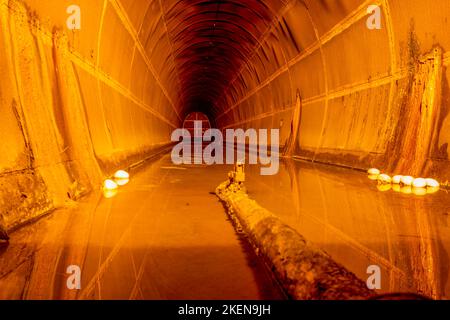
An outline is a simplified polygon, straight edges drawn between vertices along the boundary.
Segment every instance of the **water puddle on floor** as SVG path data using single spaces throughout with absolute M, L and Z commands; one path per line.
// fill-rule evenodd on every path
M 337 261 L 365 280 L 370 276 L 367 272 L 368 266 L 375 265 L 381 268 L 381 292 L 412 292 L 419 293 L 435 298 L 450 298 L 449 267 L 450 237 L 450 196 L 446 190 L 423 196 L 402 194 L 393 190 L 382 192 L 377 189 L 377 183 L 369 180 L 365 173 L 337 167 L 290 160 L 284 160 L 281 166 L 279 174 L 274 176 L 261 176 L 257 166 L 248 166 L 246 183 L 250 197 L 275 214 L 309 240 L 319 246 L 327 252 Z

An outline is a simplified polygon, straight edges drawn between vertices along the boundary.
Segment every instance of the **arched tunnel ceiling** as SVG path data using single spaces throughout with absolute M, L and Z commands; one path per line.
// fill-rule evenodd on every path
M 229 112 L 242 97 L 247 92 L 281 70 L 287 62 L 297 56 L 317 41 L 317 37 L 328 31 L 330 27 L 342 20 L 364 1 L 360 0 L 252 0 L 245 1 L 233 0 L 154 0 L 150 1 L 132 0 L 107 0 L 108 3 L 118 3 L 124 10 L 124 15 L 128 16 L 135 29 L 149 59 L 154 66 L 162 87 L 166 89 L 172 105 L 180 118 L 194 111 L 204 112 L 217 121 L 223 123 L 223 118 L 216 119 L 224 115 L 231 116 Z M 292 105 L 291 94 L 283 104 Z M 109 39 L 109 30 L 103 29 L 104 36 Z M 273 97 L 265 97 L 266 102 Z M 132 74 L 140 72 L 133 69 Z
M 187 111 L 197 110 L 212 114 L 216 114 L 219 110 L 211 110 L 214 104 L 220 97 L 247 58 L 252 54 L 259 40 L 269 27 L 276 14 L 284 4 L 284 1 L 276 0 L 254 0 L 250 1 L 228 0 L 168 0 L 161 2 L 169 34 L 173 47 L 173 54 L 180 81 L 182 96 Z

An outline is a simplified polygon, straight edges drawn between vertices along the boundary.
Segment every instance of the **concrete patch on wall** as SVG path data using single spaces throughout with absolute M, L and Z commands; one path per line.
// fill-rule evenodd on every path
M 49 196 L 46 186 L 43 180 L 37 173 L 32 170 L 27 170 L 22 172 L 12 173 L 5 175 L 0 175 L 0 216 L 2 216 L 2 220 L 3 227 L 7 230 L 12 230 L 20 226 L 25 223 L 45 214 L 54 208 L 54 204 Z

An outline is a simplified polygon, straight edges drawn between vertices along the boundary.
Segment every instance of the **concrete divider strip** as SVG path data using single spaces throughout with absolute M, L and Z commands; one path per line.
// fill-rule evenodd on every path
M 217 187 L 216 194 L 225 205 L 230 216 L 238 227 L 242 229 L 257 252 L 266 262 L 285 291 L 289 298 L 297 300 L 356 300 L 374 298 L 375 292 L 368 289 L 366 283 L 358 278 L 351 272 L 336 262 L 326 253 L 309 242 L 295 230 L 282 222 L 279 218 L 250 199 L 242 185 L 228 181 Z

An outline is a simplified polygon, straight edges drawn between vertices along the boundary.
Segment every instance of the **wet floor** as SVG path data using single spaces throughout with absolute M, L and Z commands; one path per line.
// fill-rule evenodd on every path
M 368 279 L 367 269 L 371 264 L 381 267 L 382 283 L 380 292 L 410 292 L 421 293 L 434 298 L 450 299 L 449 267 L 450 239 L 450 196 L 447 191 L 442 190 L 434 194 L 422 196 L 404 194 L 390 190 L 382 192 L 377 189 L 377 183 L 369 180 L 365 173 L 337 167 L 292 160 L 284 160 L 279 175 L 260 177 L 258 167 L 250 167 L 247 171 L 247 187 L 251 197 L 270 210 L 308 239 L 317 244 L 339 262 L 363 279 Z
M 248 246 L 235 231 L 217 197 L 211 193 L 219 183 L 225 180 L 227 172 L 224 167 L 185 166 L 173 167 L 170 157 L 166 156 L 132 175 L 131 182 L 109 198 L 92 196 L 83 200 L 78 209 L 60 211 L 34 225 L 12 234 L 11 245 L 0 252 L 0 298 L 59 299 L 237 299 L 241 300 L 282 299 L 282 294 L 263 265 Z M 81 291 L 73 291 L 66 289 L 67 269 L 71 265 L 78 265 L 82 271 Z
M 230 166 L 173 166 L 169 157 L 165 156 L 133 173 L 130 183 L 108 199 L 98 192 L 84 199 L 71 209 L 59 210 L 34 224 L 13 233 L 10 245 L 0 247 L 0 298 L 64 299 L 279 299 L 283 297 L 264 267 L 232 227 L 221 204 L 212 193 L 217 185 L 226 179 Z M 250 196 L 331 255 L 335 259 L 363 279 L 367 279 L 367 266 L 376 265 L 381 268 L 382 292 L 411 292 L 420 293 L 436 298 L 450 298 L 448 271 L 450 244 L 450 195 L 445 191 L 425 196 L 406 195 L 392 190 L 384 192 L 379 191 L 375 182 L 369 180 L 364 173 L 336 167 L 288 160 L 281 164 L 279 175 L 273 176 L 261 176 L 258 166 L 247 166 L 247 187 Z M 79 291 L 67 290 L 67 267 L 71 265 L 79 265 L 82 271 L 82 285 Z

